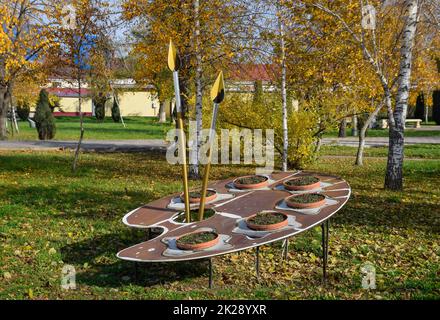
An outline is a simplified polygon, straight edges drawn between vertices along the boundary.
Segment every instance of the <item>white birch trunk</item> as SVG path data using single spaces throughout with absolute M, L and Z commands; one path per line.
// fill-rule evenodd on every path
M 14 104 L 13 105 L 12 92 L 11 94 L 12 89 L 10 88 L 8 95 L 9 100 L 9 104 L 11 112 L 11 118 L 12 126 L 11 131 L 13 135 L 14 129 L 15 128 L 16 133 L 19 134 L 19 128 L 16 115 L 16 110 Z
M 357 135 L 358 137 L 358 120 L 357 115 L 353 115 L 352 120 L 352 136 L 356 137 Z
M 286 56 L 285 39 L 284 26 L 281 15 L 281 11 L 279 9 L 279 18 L 278 16 L 279 22 L 280 39 L 281 53 L 281 64 L 282 74 L 281 78 L 282 108 L 282 119 L 283 141 L 282 169 L 282 170 L 287 172 L 288 152 L 288 124 L 287 105 L 286 70 Z
M 203 98 L 202 77 L 202 57 L 200 49 L 200 19 L 199 14 L 200 8 L 200 4 L 199 0 L 194 0 L 195 41 L 196 53 L 196 69 L 195 80 L 196 100 L 195 104 L 196 122 L 196 128 L 195 141 L 193 141 L 191 150 L 190 151 L 190 164 L 191 162 L 189 173 L 190 177 L 194 179 L 198 179 L 200 177 L 199 172 L 199 152 L 201 143 L 202 121 L 202 102 Z
M 78 101 L 79 105 L 78 107 L 80 118 L 80 135 L 76 150 L 72 167 L 72 171 L 76 173 L 78 159 L 79 157 L 80 150 L 83 139 L 84 134 L 83 117 L 82 108 L 82 104 L 81 87 L 82 87 L 81 83 L 81 79 L 82 78 L 78 77 Z
M 165 123 L 166 121 L 166 115 L 165 106 L 165 102 L 160 102 L 159 113 L 159 123 Z
M 403 171 L 404 149 L 404 126 L 407 114 L 412 64 L 412 54 L 417 27 L 417 22 L 419 7 L 419 0 L 405 0 L 406 19 L 402 35 L 402 42 L 400 52 L 400 63 L 398 80 L 397 81 L 398 89 L 396 97 L 396 106 L 392 116 L 395 125 L 390 125 L 389 134 L 389 148 L 387 166 L 385 180 L 385 189 L 394 190 L 401 190 L 403 187 Z
M 428 105 L 425 105 L 425 115 L 424 113 L 425 119 L 425 123 L 428 124 L 429 110 Z

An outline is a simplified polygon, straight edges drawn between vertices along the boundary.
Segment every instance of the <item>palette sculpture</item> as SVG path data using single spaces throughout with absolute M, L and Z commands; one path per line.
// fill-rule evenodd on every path
M 322 234 L 323 264 L 323 278 L 325 282 L 328 251 L 329 221 L 330 217 L 343 207 L 350 197 L 351 190 L 347 182 L 338 177 L 307 172 L 278 172 L 261 176 L 232 178 L 209 184 L 209 174 L 211 154 L 212 150 L 209 148 L 207 164 L 205 170 L 201 192 L 191 199 L 188 187 L 185 139 L 184 135 L 178 75 L 179 61 L 176 49 L 170 40 L 168 65 L 173 74 L 176 100 L 179 140 L 181 154 L 183 193 L 171 195 L 152 202 L 125 215 L 122 221 L 129 227 L 145 229 L 158 228 L 163 231 L 159 236 L 123 250 L 116 254 L 120 259 L 137 262 L 167 262 L 209 259 L 210 273 L 209 284 L 212 288 L 212 257 L 223 255 L 256 247 L 256 272 L 259 276 L 259 246 L 284 240 L 284 249 L 283 256 L 287 259 L 288 245 L 288 238 L 321 224 Z M 222 71 L 220 72 L 210 94 L 214 105 L 209 140 L 210 145 L 214 137 L 218 108 L 224 97 L 224 84 Z M 258 225 L 257 220 L 272 219 L 283 219 L 269 224 Z M 190 209 L 198 210 L 198 221 L 191 221 Z M 295 186 L 301 176 L 303 181 L 312 181 L 304 186 Z M 206 217 L 207 210 L 215 211 L 212 216 Z M 311 199 L 319 199 L 311 205 L 306 202 Z M 184 242 L 189 237 L 193 242 Z
M 259 246 L 290 238 L 320 224 L 322 229 L 323 263 L 324 280 L 325 282 L 328 248 L 328 220 L 339 210 L 344 206 L 350 197 L 351 191 L 349 184 L 339 177 L 323 174 L 303 171 L 293 172 L 278 172 L 268 175 L 268 185 L 262 188 L 237 190 L 233 184 L 234 178 L 211 183 L 208 188 L 217 192 L 217 198 L 206 204 L 207 209 L 215 210 L 215 215 L 202 221 L 193 222 L 188 224 L 176 222 L 176 217 L 181 215 L 184 207 L 179 194 L 174 194 L 152 202 L 125 215 L 122 221 L 129 227 L 145 229 L 154 228 L 159 228 L 163 230 L 162 234 L 155 238 L 135 245 L 121 251 L 116 255 L 121 259 L 138 262 L 161 262 L 184 261 L 210 258 L 252 248 L 257 248 L 257 276 L 258 274 L 259 259 L 258 250 Z M 255 231 L 246 227 L 245 219 L 264 210 L 271 210 L 283 213 L 288 216 L 288 226 L 272 231 Z M 206 249 L 194 251 L 177 249 L 176 239 L 191 232 L 212 230 L 219 235 L 219 242 L 214 246 Z M 325 196 L 325 204 L 317 208 L 309 209 L 292 209 L 285 205 L 285 198 L 289 196 L 309 192 L 316 192 Z M 286 189 L 283 182 L 293 178 L 310 175 L 319 178 L 320 182 L 318 187 L 312 190 L 300 191 L 291 191 Z M 210 272 L 210 285 L 212 285 L 212 272 Z M 199 205 L 194 204 L 194 209 Z

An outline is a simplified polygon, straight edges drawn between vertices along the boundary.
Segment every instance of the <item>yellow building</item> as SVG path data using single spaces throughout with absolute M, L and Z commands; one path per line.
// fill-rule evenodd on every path
M 159 113 L 160 105 L 157 95 L 153 86 L 140 87 L 134 79 L 118 79 L 112 81 L 111 86 L 117 93 L 117 99 L 122 116 L 158 117 Z M 277 79 L 279 75 L 279 71 L 276 66 L 272 65 L 254 64 L 245 64 L 241 65 L 237 65 L 233 68 L 228 76 L 227 87 L 228 92 L 252 96 L 257 81 L 261 81 L 263 92 L 276 92 L 279 90 L 277 86 Z M 55 79 L 54 77 L 46 87 L 48 92 L 59 97 L 60 101 L 60 107 L 53 112 L 55 116 L 79 116 L 79 106 L 78 99 L 79 93 L 75 81 L 71 79 Z M 87 116 L 94 116 L 94 108 L 91 97 L 92 95 L 91 89 L 87 83 L 82 83 L 81 95 L 82 99 L 82 105 L 81 110 Z M 169 117 L 174 106 L 174 102 L 169 100 L 163 103 L 167 118 Z M 113 98 L 111 95 L 106 105 L 106 116 L 111 116 L 111 109 L 113 102 Z M 298 110 L 298 101 L 292 100 L 292 110 Z
M 160 103 L 154 90 L 152 87 L 138 88 L 134 80 L 128 79 L 124 79 L 113 82 L 112 86 L 117 93 L 117 100 L 119 104 L 120 111 L 122 116 L 132 116 L 157 117 L 159 113 Z M 53 112 L 55 116 L 79 116 L 79 91 L 73 82 L 60 79 L 53 79 L 46 89 L 49 93 L 58 97 L 60 101 L 60 107 Z M 91 90 L 87 84 L 83 84 L 81 91 L 81 110 L 84 115 L 89 116 L 94 116 L 94 106 L 91 97 Z M 113 102 L 113 97 L 109 97 L 106 107 L 106 116 L 110 116 Z M 170 113 L 170 106 L 168 102 L 165 108 L 168 117 Z

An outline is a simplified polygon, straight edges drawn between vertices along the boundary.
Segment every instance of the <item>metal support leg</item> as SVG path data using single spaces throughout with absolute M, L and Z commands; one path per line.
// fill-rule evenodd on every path
M 134 262 L 134 274 L 135 282 L 139 281 L 138 280 L 138 262 Z
M 149 227 L 147 230 L 147 235 L 146 239 L 148 242 L 151 238 L 151 230 Z
M 209 258 L 209 289 L 212 289 L 213 287 L 213 271 L 212 258 Z
M 260 267 L 259 254 L 259 248 L 257 245 L 256 250 L 256 262 L 255 260 L 256 276 L 258 280 L 259 278 L 260 273 L 259 271 Z
M 329 233 L 329 220 L 326 220 L 325 222 L 321 224 L 322 236 L 322 256 L 323 276 L 323 284 L 327 284 L 327 274 L 328 254 Z
M 283 251 L 282 256 L 283 260 L 287 261 L 289 248 L 289 240 L 288 238 L 284 240 L 283 245 Z

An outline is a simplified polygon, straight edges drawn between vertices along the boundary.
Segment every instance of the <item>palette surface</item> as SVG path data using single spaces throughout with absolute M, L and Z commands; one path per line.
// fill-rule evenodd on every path
M 332 216 L 346 204 L 351 194 L 350 186 L 346 181 L 338 177 L 320 173 L 304 171 L 295 172 L 277 172 L 267 175 L 269 184 L 263 188 L 254 190 L 237 190 L 232 183 L 237 177 L 211 183 L 208 188 L 217 191 L 217 198 L 207 204 L 206 209 L 213 209 L 216 213 L 206 220 L 193 222 L 188 224 L 176 222 L 176 217 L 182 214 L 183 205 L 178 194 L 168 196 L 145 205 L 130 212 L 123 217 L 123 223 L 129 227 L 146 229 L 151 228 L 159 228 L 163 230 L 162 234 L 155 238 L 132 246 L 117 253 L 119 259 L 141 262 L 165 262 L 201 259 L 227 254 L 259 246 L 288 238 L 321 224 Z M 284 188 L 283 182 L 293 178 L 312 175 L 320 179 L 320 186 L 313 190 L 306 191 L 320 193 L 326 197 L 325 204 L 320 207 L 311 209 L 293 209 L 287 206 L 284 199 L 293 194 L 301 194 L 305 191 L 289 191 Z M 288 215 L 288 226 L 272 231 L 256 231 L 248 228 L 245 219 L 262 211 L 277 211 Z M 219 241 L 215 246 L 199 251 L 181 250 L 176 247 L 176 238 L 185 234 L 196 231 L 213 231 L 219 235 Z

